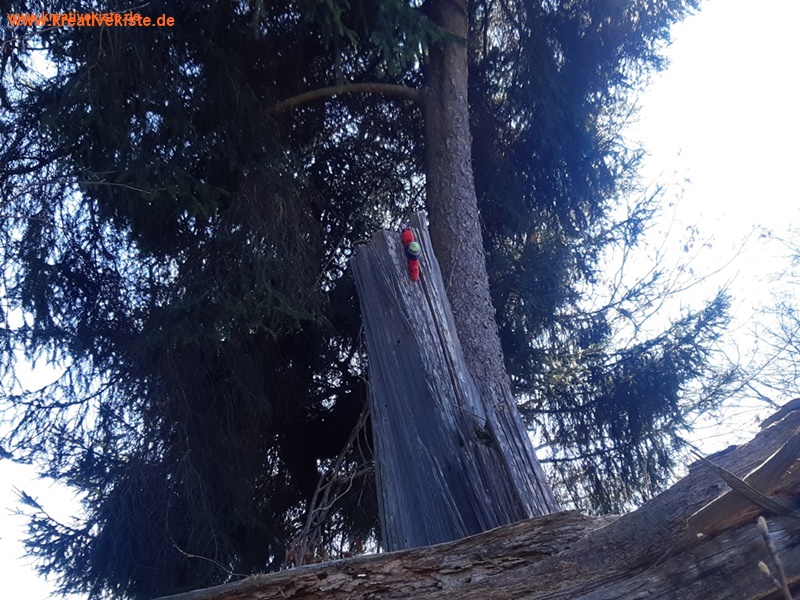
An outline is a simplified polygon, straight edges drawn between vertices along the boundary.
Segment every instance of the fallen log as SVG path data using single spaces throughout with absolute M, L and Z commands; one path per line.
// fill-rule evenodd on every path
M 527 600 L 693 600 L 779 600 L 784 597 L 771 580 L 758 570 L 759 560 L 769 564 L 771 559 L 755 523 L 756 514 L 766 515 L 776 554 L 783 560 L 789 590 L 796 595 L 800 589 L 800 460 L 793 453 L 800 436 L 800 411 L 792 411 L 747 443 L 694 463 L 685 478 L 637 510 L 622 516 L 587 517 L 575 512 L 560 512 L 500 527 L 464 539 L 426 547 L 310 565 L 276 573 L 253 576 L 237 582 L 167 597 L 172 600 L 342 600 L 346 599 Z M 769 498 L 779 498 L 780 514 L 771 514 L 725 483 L 717 469 L 724 469 Z

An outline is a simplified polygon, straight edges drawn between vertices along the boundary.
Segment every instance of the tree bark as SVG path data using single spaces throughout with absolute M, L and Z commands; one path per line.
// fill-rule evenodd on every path
M 490 292 L 471 158 L 472 141 L 469 127 L 467 38 L 468 21 L 466 0 L 428 0 L 425 11 L 435 22 L 463 41 L 448 43 L 432 48 L 425 70 L 426 87 L 423 108 L 425 124 L 427 205 L 429 213 L 431 238 L 440 264 L 457 331 L 467 365 L 480 392 L 483 404 L 493 435 L 507 441 L 509 467 L 514 474 L 503 492 L 517 499 L 518 510 L 509 522 L 558 510 L 557 504 L 532 448 L 510 389 Z
M 491 530 L 472 537 L 435 546 L 343 560 L 266 575 L 255 576 L 239 582 L 169 597 L 174 600 L 334 600 L 380 598 L 387 600 L 413 599 L 444 600 L 643 600 L 779 600 L 783 598 L 771 580 L 758 571 L 759 560 L 776 570 L 754 521 L 759 510 L 749 503 L 725 502 L 725 498 L 740 500 L 739 491 L 729 490 L 710 466 L 701 460 L 690 467 L 688 476 L 635 512 L 619 517 L 586 517 L 574 512 L 556 513 Z M 800 589 L 800 461 L 795 451 L 800 435 L 800 412 L 795 411 L 764 431 L 748 444 L 710 457 L 712 462 L 741 478 L 758 467 L 759 476 L 750 482 L 762 486 L 759 491 L 776 498 L 791 499 L 792 507 L 783 514 L 767 518 L 774 547 L 785 568 L 790 591 L 796 595 Z M 692 519 L 716 503 L 714 519 Z M 782 448 L 795 453 L 787 470 L 785 457 L 773 458 Z

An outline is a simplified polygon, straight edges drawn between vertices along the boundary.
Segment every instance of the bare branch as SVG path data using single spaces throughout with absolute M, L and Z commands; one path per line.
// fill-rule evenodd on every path
M 325 99 L 347 94 L 377 94 L 401 98 L 422 104 L 424 94 L 418 89 L 403 85 L 382 83 L 357 83 L 321 88 L 302 93 L 282 101 L 269 108 L 268 113 L 275 113 L 316 100 Z

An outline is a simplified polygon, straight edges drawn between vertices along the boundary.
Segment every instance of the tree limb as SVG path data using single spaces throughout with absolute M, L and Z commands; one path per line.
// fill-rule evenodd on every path
M 271 107 L 267 112 L 274 113 L 319 99 L 325 99 L 346 94 L 377 94 L 396 97 L 422 104 L 424 94 L 418 89 L 403 85 L 383 83 L 356 83 L 316 89 L 296 95 L 280 102 Z

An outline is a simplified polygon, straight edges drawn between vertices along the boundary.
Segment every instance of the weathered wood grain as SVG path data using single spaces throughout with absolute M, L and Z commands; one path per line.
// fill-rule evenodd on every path
M 464 537 L 524 518 L 554 511 L 556 505 L 530 447 L 515 407 L 501 398 L 482 398 L 466 365 L 438 265 L 421 215 L 415 216 L 412 229 L 422 248 L 419 281 L 411 281 L 399 232 L 380 232 L 367 244 L 360 247 L 351 262 L 359 294 L 369 361 L 370 402 L 384 548 L 391 550 L 424 546 Z

